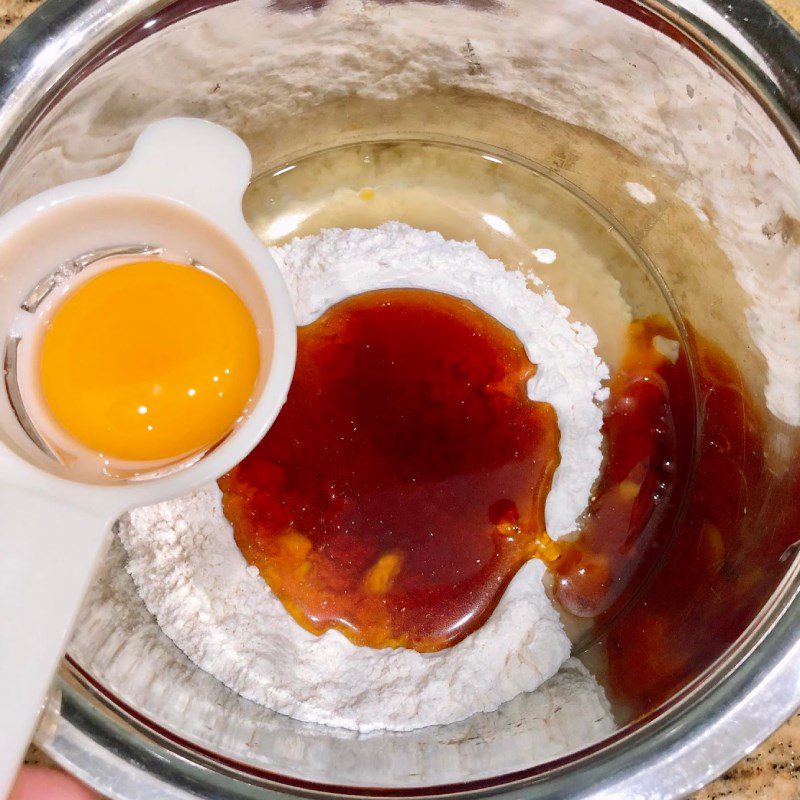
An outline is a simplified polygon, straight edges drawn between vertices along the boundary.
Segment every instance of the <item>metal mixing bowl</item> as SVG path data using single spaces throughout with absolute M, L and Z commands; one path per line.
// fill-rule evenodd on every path
M 232 127 L 249 142 L 257 171 L 336 145 L 393 138 L 465 143 L 536 162 L 588 195 L 618 221 L 658 271 L 682 315 L 734 355 L 759 405 L 771 409 L 771 483 L 749 502 L 759 515 L 755 544 L 770 545 L 781 509 L 796 501 L 780 483 L 798 448 L 794 398 L 800 390 L 796 344 L 800 319 L 791 291 L 798 279 L 800 110 L 799 45 L 793 33 L 757 0 L 728 4 L 695 0 L 690 11 L 659 0 L 426 0 L 234 0 L 50 0 L 0 47 L 0 207 L 4 209 L 56 183 L 101 172 L 121 162 L 139 130 L 151 120 L 168 115 L 202 116 Z M 738 603 L 739 638 L 690 656 L 692 668 L 662 697 L 599 743 L 572 738 L 567 724 L 559 746 L 537 751 L 535 734 L 543 719 L 522 709 L 496 712 L 463 726 L 369 737 L 299 723 L 249 704 L 197 669 L 164 637 L 131 588 L 117 545 L 94 593 L 106 617 L 84 616 L 42 719 L 36 740 L 58 763 L 113 798 L 259 797 L 271 794 L 374 796 L 497 795 L 524 797 L 676 797 L 700 786 L 750 751 L 800 704 L 800 565 L 790 547 Z M 677 628 L 701 624 L 707 609 L 700 585 L 670 623 Z M 650 187 L 659 202 L 643 205 L 624 188 L 633 181 Z M 343 31 L 357 45 L 342 52 Z M 665 558 L 687 558 L 673 548 Z

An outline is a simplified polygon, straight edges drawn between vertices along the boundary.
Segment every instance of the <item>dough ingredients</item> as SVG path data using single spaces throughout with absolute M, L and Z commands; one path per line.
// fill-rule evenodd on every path
M 493 710 L 522 692 L 530 692 L 556 673 L 569 655 L 570 643 L 542 583 L 545 567 L 535 559 L 521 567 L 486 624 L 452 648 L 428 655 L 405 649 L 373 649 L 354 646 L 335 630 L 318 637 L 301 628 L 235 546 L 230 526 L 222 514 L 219 489 L 213 484 L 182 498 L 133 511 L 120 523 L 120 537 L 129 554 L 127 567 L 146 605 L 166 634 L 199 666 L 245 697 L 298 719 L 362 731 L 404 730 L 459 721 L 477 712 Z M 561 459 L 546 506 L 547 527 L 554 539 L 572 531 L 586 506 L 601 463 L 601 403 L 607 396 L 608 369 L 595 353 L 596 337 L 589 327 L 567 321 L 568 311 L 529 275 L 507 270 L 471 243 L 454 241 L 398 223 L 387 223 L 375 229 L 325 230 L 277 249 L 274 253 L 287 281 L 299 324 L 310 322 L 331 305 L 352 294 L 375 289 L 411 287 L 442 291 L 471 301 L 517 333 L 538 370 L 528 387 L 531 398 L 552 403 L 559 419 Z

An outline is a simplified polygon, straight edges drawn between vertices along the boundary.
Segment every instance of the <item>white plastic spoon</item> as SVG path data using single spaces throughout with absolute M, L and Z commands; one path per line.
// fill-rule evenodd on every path
M 287 290 L 272 258 L 244 221 L 240 203 L 251 174 L 251 160 L 246 145 L 230 131 L 199 119 L 169 119 L 153 124 L 141 134 L 128 160 L 116 171 L 100 177 L 64 185 L 30 199 L 0 218 L 0 346 L 5 345 L 7 368 L 17 353 L 20 315 L 33 286 L 45 292 L 53 269 L 82 253 L 129 243 L 155 244 L 211 267 L 244 299 L 261 333 L 261 369 L 251 407 L 227 438 L 200 459 L 165 475 L 127 480 L 82 478 L 47 454 L 24 427 L 25 414 L 10 401 L 15 394 L 14 375 L 6 374 L 6 391 L 0 390 L 0 798 L 9 791 L 98 560 L 107 546 L 111 525 L 125 510 L 176 496 L 219 477 L 242 459 L 270 427 L 285 399 L 294 367 L 296 331 Z M 120 213 L 109 224 L 109 207 L 125 208 L 128 202 L 131 214 Z

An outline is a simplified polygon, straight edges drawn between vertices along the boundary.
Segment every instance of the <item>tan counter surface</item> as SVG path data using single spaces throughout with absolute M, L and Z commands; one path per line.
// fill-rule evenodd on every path
M 704 789 L 694 795 L 690 800 L 796 800 L 800 800 L 800 712 L 787 722 L 759 748 Z M 0 40 L 40 5 L 42 0 L 0 0 Z M 792 24 L 800 30 L 800 0 L 773 0 L 772 5 Z M 31 746 L 26 761 L 32 763 L 47 763 L 46 757 Z

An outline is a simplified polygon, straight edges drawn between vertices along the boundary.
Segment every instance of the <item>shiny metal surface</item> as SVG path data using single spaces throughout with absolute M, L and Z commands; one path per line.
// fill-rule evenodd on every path
M 603 797 L 673 798 L 699 787 L 750 751 L 800 704 L 800 567 L 795 560 L 734 646 L 704 668 L 665 703 L 603 742 L 516 769 L 478 772 L 444 783 L 418 774 L 381 790 L 383 796 L 492 795 L 525 798 Z M 39 741 L 56 760 L 112 798 L 261 797 L 282 794 L 368 796 L 381 786 L 366 764 L 361 773 L 341 755 L 378 760 L 405 746 L 392 739 L 371 750 L 375 743 L 344 736 L 338 744 L 324 742 L 327 733 L 298 731 L 291 721 L 271 720 L 263 751 L 249 763 L 196 730 L 177 729 L 180 709 L 168 709 L 157 719 L 134 700 L 110 691 L 95 665 L 74 658 L 59 675 L 60 709 L 47 712 Z M 140 113 L 140 106 L 116 87 L 132 84 L 142 67 L 135 57 L 136 44 L 160 35 L 174 35 L 177 42 L 216 3 L 133 0 L 50 0 L 0 47 L 0 163 L 6 183 L 0 201 L 3 208 L 40 188 L 31 183 L 60 179 L 57 168 L 49 179 L 31 166 L 54 143 L 68 150 L 69 140 L 51 133 L 69 115 L 72 92 L 84 106 L 96 101 L 101 113 L 88 119 L 98 151 L 96 160 L 75 158 L 73 168 L 90 172 L 110 165 L 126 145 L 124 122 Z M 788 153 L 800 154 L 800 45 L 790 29 L 760 2 L 692 4 L 692 14 L 669 2 L 609 2 L 625 18 L 643 20 L 650 32 L 641 36 L 659 70 L 675 70 L 675 51 L 664 45 L 663 62 L 656 57 L 662 39 L 679 42 L 686 59 L 700 62 L 753 100 L 774 127 L 774 140 L 766 136 L 766 122 L 752 122 L 768 146 L 782 139 Z M 589 140 L 575 149 L 577 165 L 531 142 L 526 156 L 552 162 L 591 196 L 596 196 L 642 238 L 639 243 L 662 266 L 669 284 L 674 283 L 670 268 L 682 259 L 657 237 L 659 222 L 602 186 L 607 178 L 594 179 L 580 155 L 597 156 Z M 518 151 L 527 121 L 498 105 L 483 119 L 481 135 L 469 129 L 475 123 L 458 115 L 462 99 L 424 108 L 424 124 L 409 114 L 408 129 L 450 132 Z M 326 124 L 311 101 L 299 110 L 309 115 L 309 128 L 284 131 L 261 120 L 240 122 L 260 164 L 325 142 Z M 228 121 L 220 103 L 194 101 L 183 108 L 180 92 L 141 114 L 187 111 Z M 713 303 L 723 308 L 715 334 L 735 345 L 733 332 L 744 327 L 744 311 L 722 293 Z M 380 115 L 353 102 L 346 111 L 353 137 L 383 133 Z M 706 300 L 690 287 L 676 299 L 689 318 L 702 314 Z M 291 740 L 307 750 L 280 764 L 280 741 Z M 314 760 L 322 752 L 332 759 L 327 780 Z M 363 775 L 362 782 L 338 780 L 332 754 L 339 754 L 338 775 Z M 753 385 L 763 386 L 762 366 L 752 361 Z M 305 3 L 287 3 L 273 13 L 307 9 Z M 500 12 L 489 2 L 485 5 L 486 20 L 496 21 Z M 428 744 L 436 754 L 449 736 L 444 729 L 439 740 Z M 233 698 L 225 698 L 226 707 L 250 713 Z M 216 53 L 207 52 L 209 75 L 213 75 Z M 420 26 L 425 26 L 426 5 L 419 5 Z M 717 278 L 707 280 L 709 293 L 717 290 Z M 103 73 L 103 65 L 117 63 L 116 72 Z M 785 182 L 792 188 L 788 154 Z

